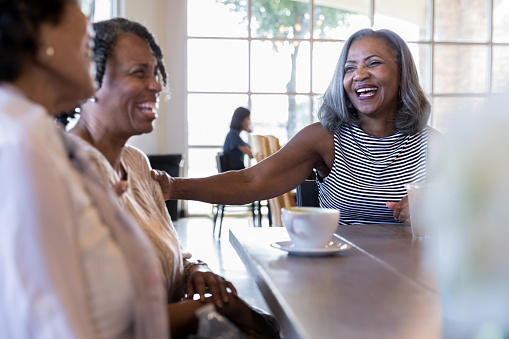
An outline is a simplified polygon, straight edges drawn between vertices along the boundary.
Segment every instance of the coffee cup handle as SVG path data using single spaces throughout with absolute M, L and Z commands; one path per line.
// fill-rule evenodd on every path
M 293 226 L 293 224 L 294 216 L 290 214 L 289 216 L 290 222 L 289 228 L 290 232 L 300 238 L 304 238 L 304 233 L 300 232 L 296 232 Z

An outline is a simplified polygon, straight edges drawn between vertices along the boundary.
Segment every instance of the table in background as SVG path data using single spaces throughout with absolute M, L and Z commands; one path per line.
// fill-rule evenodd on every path
M 439 338 L 441 333 L 441 319 L 436 267 L 437 263 L 433 257 L 434 239 L 413 239 L 410 228 L 397 225 L 357 225 L 338 227 L 336 240 L 351 244 L 352 248 L 329 257 L 304 257 L 294 256 L 270 246 L 272 242 L 290 240 L 284 228 L 230 229 L 230 242 L 255 280 L 270 308 L 280 322 L 286 336 L 291 339 L 298 338 Z

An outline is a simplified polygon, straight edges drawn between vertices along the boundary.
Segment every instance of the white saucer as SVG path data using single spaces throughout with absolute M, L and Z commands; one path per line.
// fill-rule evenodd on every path
M 352 247 L 348 244 L 344 243 L 335 241 L 331 241 L 328 245 L 322 248 L 297 248 L 293 245 L 292 241 L 284 241 L 280 242 L 275 242 L 270 245 L 273 247 L 285 251 L 289 252 L 289 254 L 301 256 L 327 256 L 332 255 L 338 252 L 350 249 Z

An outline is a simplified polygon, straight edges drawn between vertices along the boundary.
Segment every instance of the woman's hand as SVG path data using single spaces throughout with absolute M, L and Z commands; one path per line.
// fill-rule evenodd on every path
M 275 318 L 260 310 L 251 307 L 244 301 L 236 296 L 229 294 L 229 302 L 222 308 L 217 311 L 225 316 L 236 324 L 243 332 L 247 334 L 249 339 L 280 339 L 280 326 Z
M 231 282 L 226 280 L 222 277 L 214 273 L 205 265 L 193 265 L 189 271 L 189 276 L 187 280 L 186 289 L 187 299 L 193 299 L 194 294 L 199 294 L 201 302 L 205 300 L 206 289 L 210 293 L 215 304 L 218 308 L 222 308 L 224 304 L 229 302 L 229 289 L 234 296 L 237 296 L 237 291 Z
M 121 180 L 114 184 L 113 188 L 118 197 L 121 197 L 128 189 L 128 181 L 126 180 Z
M 386 206 L 393 211 L 394 211 L 394 215 L 395 219 L 399 220 L 407 225 L 411 225 L 410 214 L 408 199 L 408 195 L 398 202 L 388 202 L 387 201 Z
M 171 187 L 171 181 L 172 177 L 170 176 L 164 171 L 153 169 L 152 168 L 151 173 L 152 179 L 158 182 L 162 190 L 163 196 L 165 200 L 166 200 L 170 199 Z

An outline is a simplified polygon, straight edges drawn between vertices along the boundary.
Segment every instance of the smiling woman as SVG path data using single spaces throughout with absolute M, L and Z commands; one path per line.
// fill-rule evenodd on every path
M 426 180 L 428 149 L 428 136 L 437 133 L 426 124 L 430 113 L 430 106 L 419 83 L 415 66 L 407 44 L 395 33 L 387 30 L 374 31 L 369 28 L 355 33 L 346 41 L 333 77 L 324 95 L 319 112 L 320 123 L 311 124 L 300 131 L 279 152 L 250 168 L 199 179 L 166 178 L 162 176 L 156 179 L 165 184 L 166 197 L 172 199 L 191 199 L 220 204 L 242 204 L 275 197 L 294 188 L 306 179 L 314 168 L 317 173 L 320 207 L 341 210 L 340 224 L 410 222 L 407 195 L 403 184 L 410 182 L 418 182 Z
M 80 118 L 74 128 L 70 130 L 71 138 L 85 150 L 87 155 L 103 178 L 109 185 L 115 188 L 119 196 L 118 202 L 127 214 L 132 217 L 152 242 L 158 256 L 171 320 L 171 333 L 177 337 L 194 332 L 197 320 L 194 311 L 206 302 L 214 302 L 223 314 L 245 329 L 260 330 L 269 336 L 277 336 L 277 330 L 269 333 L 254 323 L 266 318 L 260 315 L 252 317 L 254 313 L 243 301 L 236 297 L 236 290 L 230 282 L 210 271 L 205 263 L 189 261 L 191 254 L 182 252 L 182 247 L 165 205 L 160 186 L 149 177 L 151 169 L 146 154 L 127 144 L 129 137 L 151 132 L 157 116 L 158 101 L 167 77 L 160 48 L 147 28 L 136 22 L 121 18 L 115 18 L 94 24 L 95 34 L 94 58 L 97 64 L 96 79 L 99 85 L 94 97 L 81 105 Z M 205 299 L 206 288 L 212 296 Z M 202 300 L 193 300 L 196 293 Z

